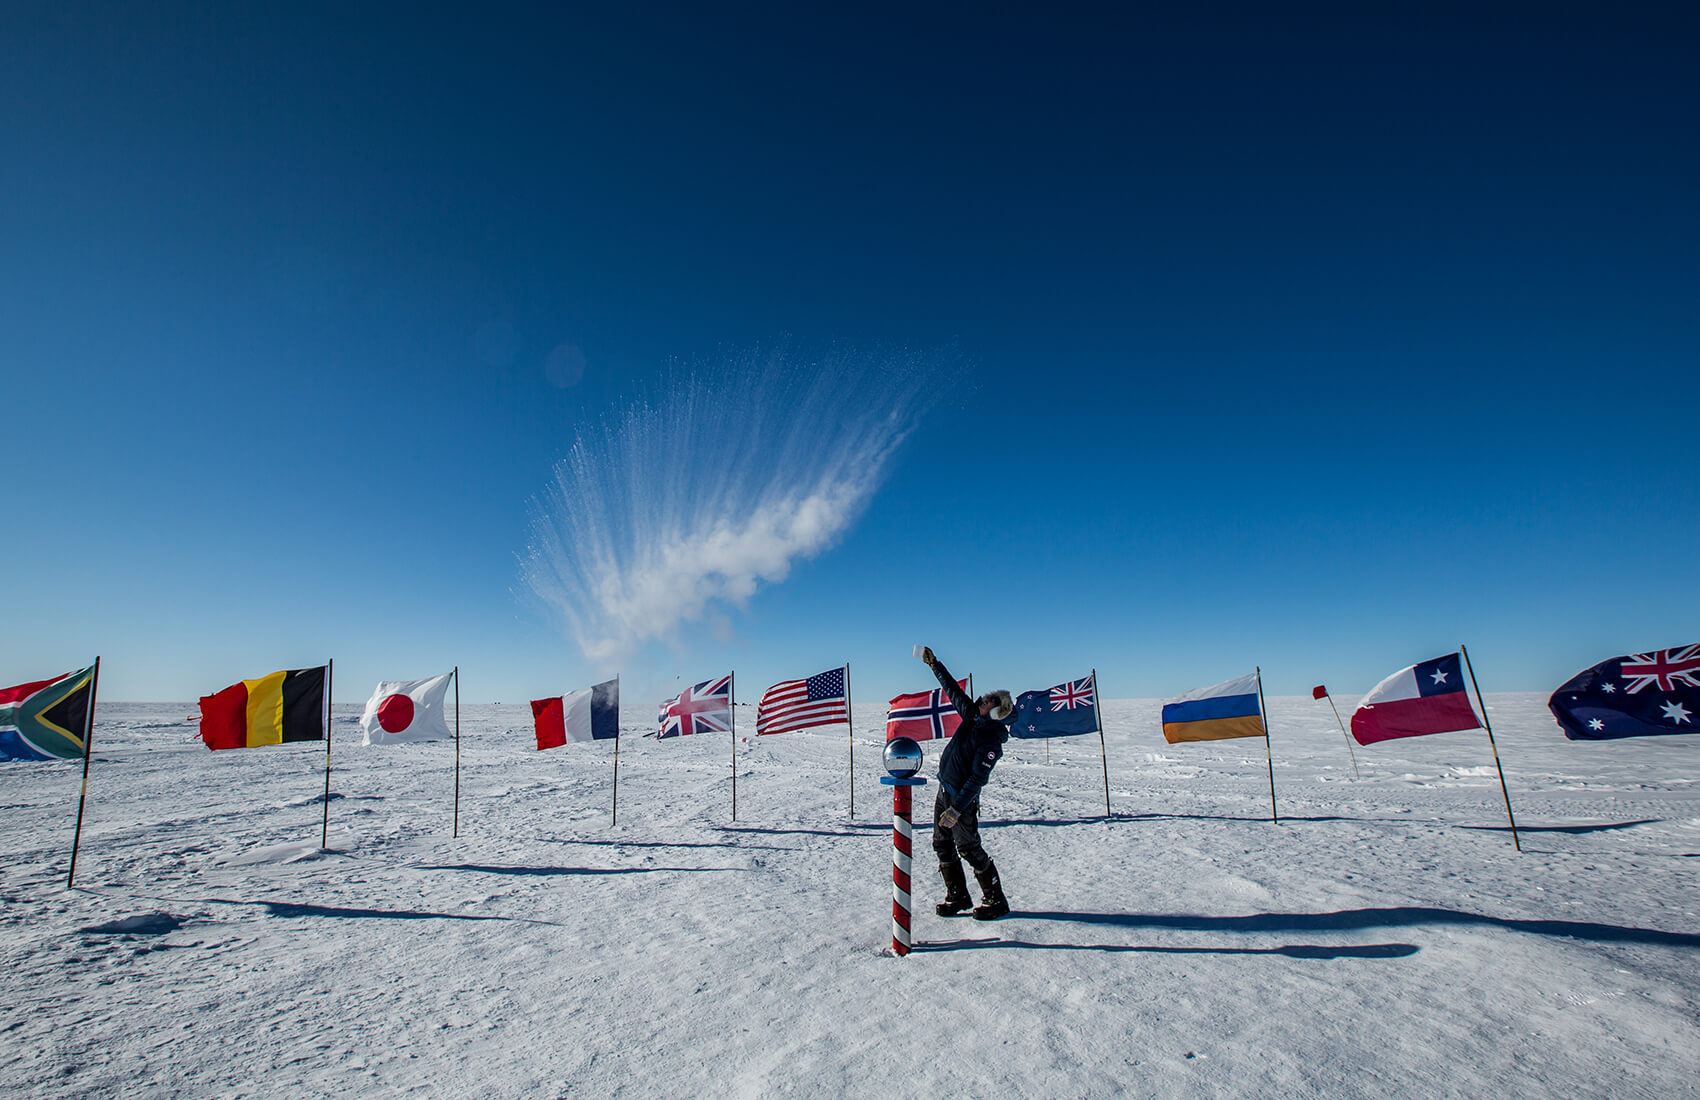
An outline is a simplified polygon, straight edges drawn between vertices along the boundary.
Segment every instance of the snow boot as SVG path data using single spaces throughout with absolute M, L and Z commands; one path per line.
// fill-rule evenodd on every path
M 976 877 L 982 892 L 982 903 L 973 909 L 972 915 L 974 919 L 983 921 L 994 920 L 1007 915 L 1011 910 L 1002 890 L 1001 884 L 995 864 L 989 864 L 984 871 L 976 871 Z
M 940 871 L 947 889 L 946 898 L 935 906 L 935 912 L 942 917 L 956 916 L 970 909 L 973 905 L 972 899 L 968 892 L 966 876 L 959 862 L 953 860 L 948 863 L 941 862 Z

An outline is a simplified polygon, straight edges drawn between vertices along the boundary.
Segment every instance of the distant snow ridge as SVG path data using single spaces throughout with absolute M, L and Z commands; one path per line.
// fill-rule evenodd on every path
M 612 664 L 650 642 L 670 638 L 682 623 L 701 619 L 717 600 L 741 607 L 763 583 L 781 583 L 794 563 L 833 547 L 856 521 L 887 474 L 888 463 L 948 374 L 937 356 L 868 356 L 842 352 L 811 360 L 781 350 L 675 380 L 658 398 L 637 404 L 577 438 L 545 493 L 533 501 L 530 543 L 521 558 L 522 577 L 529 590 L 562 616 L 586 657 Z

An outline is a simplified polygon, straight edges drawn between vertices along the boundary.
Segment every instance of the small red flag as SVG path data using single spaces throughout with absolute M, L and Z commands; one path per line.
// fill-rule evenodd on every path
M 1319 700 L 1328 696 L 1325 685 L 1318 685 L 1313 688 L 1313 699 Z

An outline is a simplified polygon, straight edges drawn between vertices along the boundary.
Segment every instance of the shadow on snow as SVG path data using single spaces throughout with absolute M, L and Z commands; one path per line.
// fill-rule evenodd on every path
M 1400 958 L 1415 954 L 1421 949 L 1414 944 L 1396 943 L 1360 945 L 1322 945 L 1296 944 L 1273 947 L 1197 947 L 1047 943 L 992 938 L 981 940 L 962 940 L 919 943 L 912 949 L 917 952 L 954 950 L 973 948 L 1014 948 L 1125 953 L 1252 955 L 1275 955 L 1296 958 L 1327 960 L 1345 958 Z
M 1089 913 L 1054 911 L 1013 913 L 1015 917 L 1131 928 L 1156 928 L 1194 931 L 1254 933 L 1333 931 L 1430 925 L 1478 925 L 1520 932 L 1603 942 L 1624 942 L 1673 947 L 1700 948 L 1700 934 L 1581 921 L 1506 918 L 1434 907 L 1408 906 L 1344 910 L 1331 913 L 1271 913 L 1221 917 L 1187 914 Z
M 420 865 L 421 870 L 437 870 L 470 871 L 494 874 L 530 876 L 585 876 L 639 874 L 663 872 L 738 871 L 746 868 L 694 867 L 635 867 L 613 868 L 565 867 L 548 866 L 542 867 L 501 865 L 465 864 L 448 865 Z

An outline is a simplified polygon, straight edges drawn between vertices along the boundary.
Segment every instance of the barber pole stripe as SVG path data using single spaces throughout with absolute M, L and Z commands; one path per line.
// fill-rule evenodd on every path
M 899 956 L 907 955 L 911 949 L 911 912 L 912 824 L 911 820 L 912 792 L 909 786 L 894 786 L 892 949 Z

